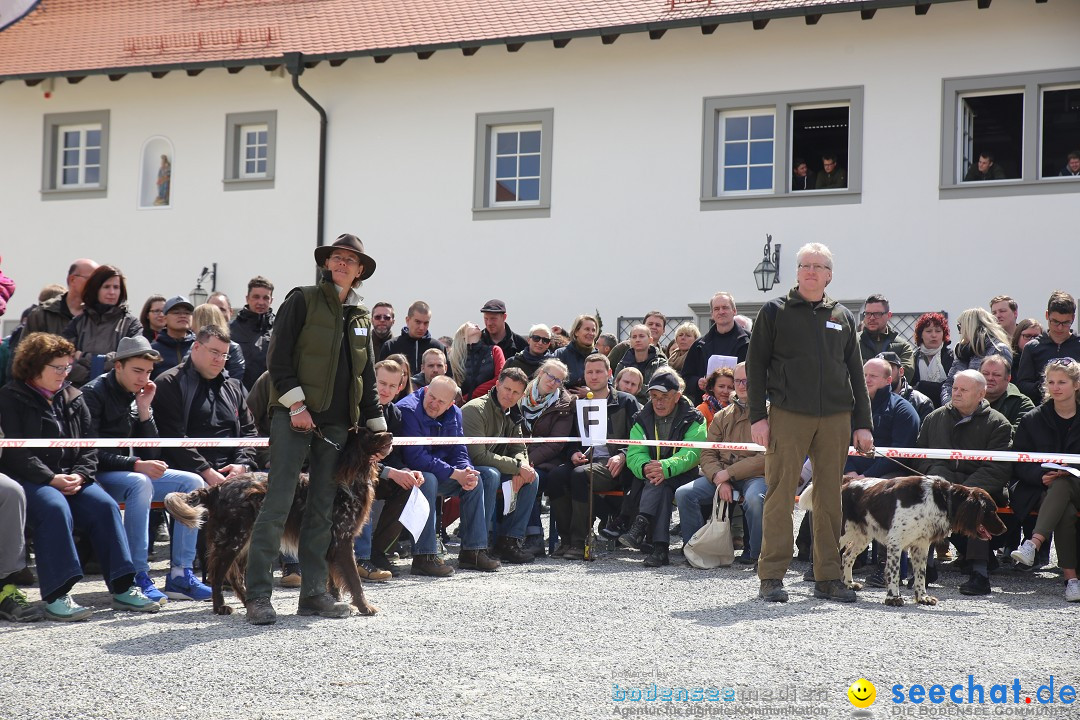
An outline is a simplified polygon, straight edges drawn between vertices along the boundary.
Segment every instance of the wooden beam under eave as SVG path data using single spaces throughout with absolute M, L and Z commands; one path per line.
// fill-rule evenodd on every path
M 710 35 L 714 33 L 718 27 L 718 24 L 703 24 L 701 27 L 701 31 L 703 35 Z
M 347 58 L 341 58 L 337 59 L 328 61 L 331 67 L 339 67 L 346 62 Z
M 649 36 L 651 40 L 658 40 L 662 38 L 666 33 L 666 29 L 659 29 L 655 30 L 649 30 Z
M 385 63 L 386 61 L 390 59 L 391 55 L 378 55 L 374 57 L 374 61 L 379 64 Z
M 805 16 L 805 22 L 807 26 L 815 25 L 819 22 L 822 16 L 819 12 L 818 14 L 812 14 Z
M 991 4 L 991 0 L 978 0 L 977 5 L 979 9 L 988 9 Z
M 186 70 L 186 74 L 190 77 L 195 77 L 203 72 L 203 68 L 190 68 Z
M 752 20 L 752 26 L 754 30 L 762 30 L 766 27 L 769 22 L 769 19 L 761 19 L 757 20 Z
M 35 79 L 28 79 L 24 81 L 27 87 L 33 87 L 38 85 L 43 82 L 43 78 L 39 78 Z
M 417 52 L 418 59 L 423 60 L 427 60 L 433 55 L 435 51 L 427 51 Z
M 315 60 L 317 61 L 305 62 L 305 65 L 304 63 L 306 69 L 312 69 L 316 67 L 320 64 L 321 61 Z
M 233 66 L 227 68 L 228 74 L 236 74 L 243 70 L 245 66 Z
M 467 57 L 473 56 L 477 53 L 481 46 L 474 46 L 472 47 L 465 47 L 461 48 L 462 54 Z
M 155 79 L 160 79 L 164 77 L 170 73 L 167 69 L 162 71 L 152 71 L 151 76 Z
M 570 42 L 572 38 L 566 37 L 568 38 L 558 38 L 553 40 L 553 46 L 557 49 L 562 49 L 566 47 Z
M 508 43 L 506 46 L 508 52 L 515 53 L 519 51 L 523 47 L 524 43 L 520 42 L 518 43 Z
M 864 9 L 860 11 L 861 19 L 864 20 L 869 20 L 873 19 L 876 13 L 877 9 Z
M 601 35 L 602 43 L 605 45 L 610 45 L 614 43 L 619 37 L 618 33 L 615 34 Z
M 77 84 L 83 80 L 84 80 L 86 76 L 69 76 L 66 81 L 70 84 Z
M 125 77 L 127 73 L 120 73 L 116 74 L 109 74 L 108 77 L 110 81 L 115 82 L 120 80 Z
M 914 6 L 915 14 L 918 16 L 926 15 L 931 7 L 929 3 L 924 4 L 917 4 Z
M 267 72 L 273 72 L 277 70 L 281 67 L 281 64 L 273 64 L 269 65 L 265 65 L 264 68 Z

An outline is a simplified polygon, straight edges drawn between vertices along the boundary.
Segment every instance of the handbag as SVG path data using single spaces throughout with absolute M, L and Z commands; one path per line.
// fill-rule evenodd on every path
M 690 565 L 702 569 L 730 566 L 735 560 L 732 538 L 730 516 L 730 504 L 719 497 L 719 485 L 714 495 L 712 516 L 692 537 L 683 549 L 684 556 Z

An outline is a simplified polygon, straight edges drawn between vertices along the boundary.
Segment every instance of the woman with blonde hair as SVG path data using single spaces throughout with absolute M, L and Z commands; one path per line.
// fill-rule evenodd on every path
M 595 351 L 595 341 L 599 331 L 599 323 L 593 315 L 582 314 L 576 317 L 569 331 L 570 342 L 566 345 L 557 349 L 554 353 L 554 357 L 562 361 L 569 368 L 569 374 L 566 386 L 569 392 L 583 398 L 588 391 L 584 381 L 585 359 Z
M 454 335 L 449 355 L 449 360 L 454 379 L 458 381 L 463 402 L 483 396 L 493 387 L 506 362 L 503 350 L 497 345 L 489 346 L 481 342 L 482 330 L 476 323 L 466 322 L 460 326 Z
M 955 358 L 941 391 L 941 405 L 950 402 L 954 379 L 957 373 L 967 370 L 978 371 L 984 358 L 989 355 L 998 354 L 1003 356 L 1007 363 L 1011 366 L 1013 355 L 1008 336 L 994 317 L 984 308 L 971 308 L 961 313 L 957 322 L 960 338 L 954 351 Z
M 701 337 L 701 332 L 693 322 L 685 322 L 676 329 L 674 338 L 665 350 L 669 366 L 682 375 L 684 362 L 691 346 Z
M 194 309 L 192 319 L 192 328 L 196 333 L 204 327 L 213 325 L 229 335 L 229 328 L 222 310 L 216 304 L 204 303 Z M 225 369 L 229 377 L 243 381 L 245 370 L 245 361 L 242 350 L 238 344 L 230 340 L 230 347 Z

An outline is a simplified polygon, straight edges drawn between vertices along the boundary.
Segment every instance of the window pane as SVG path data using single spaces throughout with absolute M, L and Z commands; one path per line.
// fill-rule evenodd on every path
M 63 150 L 63 166 L 67 167 L 79 165 L 79 150 Z
M 499 155 L 516 153 L 517 149 L 518 133 L 514 132 L 501 132 L 497 134 L 496 148 Z
M 261 145 L 256 148 L 256 157 L 264 161 L 267 156 L 267 146 Z
M 87 184 L 99 184 L 100 168 L 96 166 L 91 166 L 86 168 L 85 173 L 85 178 L 84 182 Z
M 86 165 L 100 165 L 100 157 L 101 153 L 100 148 L 91 148 L 86 151 L 85 159 Z
M 539 201 L 539 179 L 525 179 L 518 182 L 519 195 L 517 200 L 524 201 Z
M 517 175 L 517 156 L 510 156 L 508 157 L 499 157 L 496 161 L 496 178 L 515 178 Z
M 767 190 L 772 188 L 773 167 L 769 166 L 767 167 L 751 167 L 749 171 L 749 189 L 754 190 Z
M 78 169 L 72 168 L 63 170 L 62 184 L 67 185 L 78 184 Z
M 521 177 L 538 177 L 540 174 L 540 155 L 525 155 L 520 158 L 519 169 L 519 173 Z
M 1020 178 L 1023 159 L 1023 92 L 960 98 L 960 115 L 969 119 L 967 137 L 957 139 L 961 144 L 961 170 L 964 181 L 1000 180 L 1010 178 Z M 983 167 L 979 167 L 979 157 L 987 158 Z
M 253 146 L 248 146 L 245 151 L 245 159 L 250 160 L 256 158 L 256 148 Z
M 740 117 L 729 117 L 725 119 L 725 132 L 724 134 L 725 140 L 744 140 L 748 138 L 749 118 L 745 116 Z
M 756 141 L 750 143 L 750 163 L 755 165 L 766 164 L 772 164 L 773 160 L 773 145 L 772 141 Z
M 256 173 L 256 161 L 250 160 L 245 162 L 245 173 L 250 175 Z
M 1070 160 L 1067 154 L 1080 152 L 1080 87 L 1060 90 L 1048 90 L 1043 93 L 1042 102 L 1043 119 L 1041 145 L 1042 149 L 1041 168 L 1042 177 L 1077 177 L 1080 172 L 1080 160 Z
M 541 132 L 537 130 L 535 131 L 527 131 L 520 133 L 520 148 L 519 152 L 524 153 L 539 153 L 541 148 Z
M 75 148 L 80 146 L 80 140 L 81 134 L 77 131 L 64 131 L 64 140 L 63 144 L 65 148 Z
M 723 175 L 724 179 L 723 186 L 723 191 L 741 191 L 747 189 L 747 174 L 745 168 L 726 168 Z
M 257 142 L 261 145 L 266 145 L 268 141 L 268 135 L 267 131 L 259 131 L 256 136 Z
M 816 175 L 823 171 L 822 154 L 829 153 L 837 155 L 837 166 L 846 170 L 848 166 L 849 108 L 845 106 L 793 109 L 792 114 L 792 154 L 790 158 L 790 167 L 793 172 L 799 161 L 806 162 L 808 169 L 808 178 L 809 190 L 814 187 Z
M 750 121 L 750 135 L 751 139 L 772 139 L 774 134 L 773 129 L 774 119 L 772 115 L 763 115 L 759 116 L 753 116 Z
M 516 182 L 511 179 L 506 181 L 501 181 L 496 183 L 496 193 L 495 202 L 501 202 L 514 201 L 517 199 L 516 188 Z
M 725 143 L 724 166 L 742 165 L 747 164 L 748 158 L 748 144 L 744 142 L 736 143 Z
M 96 129 L 86 131 L 86 142 L 87 146 L 96 147 L 100 147 L 101 143 L 101 130 Z

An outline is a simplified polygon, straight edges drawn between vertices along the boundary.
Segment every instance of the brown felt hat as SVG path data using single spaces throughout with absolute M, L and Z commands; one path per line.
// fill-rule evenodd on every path
M 320 267 L 324 266 L 331 253 L 336 249 L 344 249 L 355 253 L 364 267 L 363 271 L 360 276 L 360 281 L 368 278 L 374 273 L 376 266 L 376 261 L 364 252 L 363 242 L 353 234 L 341 234 L 332 245 L 317 247 L 314 252 L 315 261 Z

